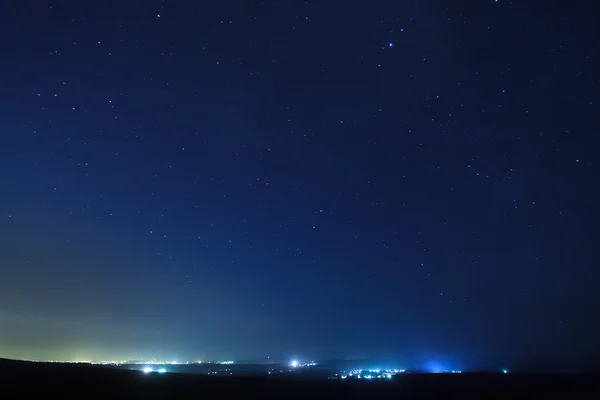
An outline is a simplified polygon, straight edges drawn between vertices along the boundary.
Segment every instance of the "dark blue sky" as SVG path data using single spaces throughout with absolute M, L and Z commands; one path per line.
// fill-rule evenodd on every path
M 592 1 L 223 1 L 57 1 L 16 1 L 1 14 L 0 117 L 0 356 L 40 359 L 139 358 L 261 358 L 397 357 L 455 360 L 467 367 L 479 363 L 516 363 L 547 356 L 576 357 L 600 355 L 597 311 L 599 307 L 597 154 L 598 68 Z

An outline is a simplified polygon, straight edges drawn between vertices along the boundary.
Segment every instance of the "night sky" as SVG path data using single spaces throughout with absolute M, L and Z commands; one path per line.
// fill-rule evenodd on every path
M 70 1 L 13 1 L 0 15 L 0 108 L 0 356 L 33 359 L 177 358 L 182 359 L 313 359 L 363 357 L 397 357 L 417 363 L 452 362 L 466 367 L 491 363 L 516 364 L 539 358 L 600 356 L 600 289 L 597 143 L 599 130 L 598 63 L 594 1 L 427 0 L 389 1 Z

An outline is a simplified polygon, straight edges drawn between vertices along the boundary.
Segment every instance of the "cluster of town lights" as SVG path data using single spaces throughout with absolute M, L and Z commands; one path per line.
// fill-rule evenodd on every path
M 364 370 L 360 369 L 351 370 L 348 374 L 343 374 L 339 377 L 342 379 L 352 378 L 355 379 L 365 379 L 369 380 L 374 379 L 392 379 L 393 376 L 399 373 L 403 373 L 406 371 L 403 369 L 385 369 L 387 370 L 376 369 Z
M 168 371 L 164 368 L 161 368 L 155 371 L 152 368 L 148 367 L 144 367 L 142 371 L 147 374 L 149 373 L 156 372 L 160 374 L 163 374 L 167 372 Z

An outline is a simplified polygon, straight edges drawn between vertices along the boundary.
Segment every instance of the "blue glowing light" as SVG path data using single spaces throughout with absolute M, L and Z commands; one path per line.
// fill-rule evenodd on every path
M 430 373 L 441 373 L 444 371 L 444 367 L 438 362 L 434 361 L 427 363 L 426 368 Z
M 153 369 L 149 367 L 144 367 L 142 371 L 145 373 L 149 373 L 153 371 Z
M 507 375 L 508 371 L 507 369 L 503 369 L 502 371 L 505 375 L 506 373 Z
M 167 372 L 165 368 L 161 368 L 157 370 L 158 373 L 163 374 Z

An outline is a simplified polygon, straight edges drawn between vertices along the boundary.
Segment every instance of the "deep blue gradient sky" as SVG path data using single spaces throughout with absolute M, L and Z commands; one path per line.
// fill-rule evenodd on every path
M 597 135 L 599 131 L 598 65 L 592 1 L 207 1 L 57 1 L 17 1 L 1 13 L 0 115 L 0 356 L 36 359 L 163 358 L 258 358 L 403 357 L 456 360 L 466 366 L 481 363 L 516 363 L 547 356 L 576 357 L 600 355 L 598 242 Z

